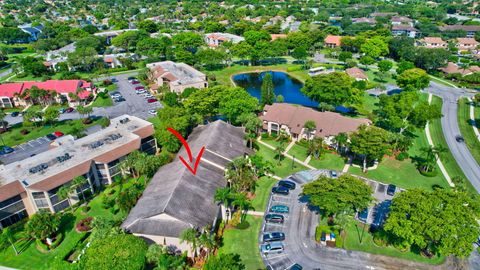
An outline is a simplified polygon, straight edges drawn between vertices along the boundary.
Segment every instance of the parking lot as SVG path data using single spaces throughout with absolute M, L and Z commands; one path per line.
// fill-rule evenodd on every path
M 308 205 L 308 199 L 300 194 L 302 190 L 301 185 L 312 181 L 316 179 L 321 175 L 330 176 L 329 170 L 311 170 L 297 173 L 287 178 L 297 184 L 296 188 L 290 191 L 288 195 L 281 195 L 271 193 L 265 215 L 269 212 L 270 208 L 275 205 L 284 205 L 289 207 L 289 213 L 283 214 L 284 220 L 283 224 L 268 223 L 264 219 L 259 237 L 259 245 L 263 244 L 263 234 L 267 232 L 281 232 L 285 233 L 285 240 L 282 242 L 284 250 L 278 253 L 266 254 L 260 254 L 263 260 L 268 269 L 279 270 L 290 269 L 290 267 L 297 263 L 301 265 L 304 269 L 365 269 L 366 266 L 372 266 L 372 269 L 389 269 L 386 265 L 384 259 L 378 261 L 369 254 L 349 251 L 341 249 L 325 247 L 315 241 L 315 230 L 319 221 L 319 213 L 317 209 Z M 393 196 L 386 194 L 388 185 L 364 178 L 360 178 L 364 181 L 372 188 L 373 194 L 376 200 L 375 206 L 372 206 L 368 219 L 372 221 L 378 216 L 386 215 L 385 208 Z M 406 261 L 398 261 L 394 259 L 388 260 L 394 260 L 396 264 L 401 265 Z M 397 188 L 396 192 L 403 191 Z

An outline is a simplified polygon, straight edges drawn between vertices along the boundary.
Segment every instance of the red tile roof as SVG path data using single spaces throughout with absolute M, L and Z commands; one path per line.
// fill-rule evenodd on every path
M 83 88 L 83 89 L 91 87 L 91 83 L 89 83 L 83 80 L 50 80 L 43 82 L 36 82 L 32 81 L 26 82 L 16 83 L 0 84 L 0 96 L 4 96 L 12 98 L 15 93 L 20 93 L 25 90 L 31 88 L 35 86 L 41 89 L 47 90 L 54 91 L 61 94 L 76 93 L 78 88 Z M 85 90 L 79 93 L 79 97 L 83 99 L 84 98 L 88 97 L 90 93 Z
M 343 116 L 340 114 L 332 112 L 320 112 L 311 108 L 284 103 L 274 103 L 276 104 L 264 106 L 265 114 L 259 117 L 262 121 L 273 122 L 288 126 L 291 133 L 300 134 L 306 121 L 311 120 L 315 121 L 316 125 L 316 131 L 315 136 L 320 137 L 327 137 L 336 135 L 343 132 L 352 132 L 357 130 L 360 125 L 365 124 L 371 124 L 370 120 L 362 118 L 351 118 Z
M 342 38 L 341 36 L 331 35 L 327 35 L 324 41 L 325 44 L 335 44 L 336 46 L 340 46 L 341 44 L 341 38 Z
M 0 84 L 0 96 L 2 97 L 6 97 L 13 98 L 15 94 L 16 93 L 20 94 L 22 91 L 23 87 L 23 83 L 8 83 L 4 84 Z
M 277 39 L 283 38 L 287 38 L 287 35 L 285 34 L 271 34 L 270 37 L 271 35 L 271 40 L 273 41 Z

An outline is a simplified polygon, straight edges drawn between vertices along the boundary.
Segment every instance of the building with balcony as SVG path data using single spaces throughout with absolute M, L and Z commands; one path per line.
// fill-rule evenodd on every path
M 199 89 L 208 87 L 207 75 L 184 63 L 177 63 L 170 61 L 162 61 L 164 62 L 159 62 L 147 64 L 146 67 L 150 70 L 149 75 L 149 79 L 154 83 L 151 87 L 153 91 L 163 86 L 168 86 L 171 92 L 182 93 L 187 88 L 193 87 Z
M 131 152 L 138 150 L 154 154 L 156 150 L 156 142 L 153 136 L 154 132 L 153 125 L 149 122 L 133 116 L 125 115 L 113 119 L 108 127 L 88 136 L 76 140 L 70 135 L 57 139 L 53 148 L 29 158 L 5 165 L 0 165 L 0 229 L 13 224 L 28 216 L 32 215 L 41 209 L 53 212 L 58 212 L 79 201 L 81 192 L 92 192 L 100 186 L 111 184 L 113 177 L 121 173 L 119 163 Z M 69 199 L 61 199 L 55 194 L 63 186 L 70 185 L 73 179 L 78 176 L 84 176 L 87 180 L 86 184 L 70 194 Z

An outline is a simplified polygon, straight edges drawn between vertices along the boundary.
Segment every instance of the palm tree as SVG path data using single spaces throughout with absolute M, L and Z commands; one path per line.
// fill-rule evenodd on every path
M 314 157 L 318 159 L 322 154 L 324 149 L 324 145 L 323 138 L 320 138 L 318 137 L 311 140 L 308 143 L 308 147 L 307 152 L 308 150 L 308 155 L 314 155 Z
M 429 146 L 421 149 L 422 152 L 424 156 L 423 155 L 423 160 L 421 161 L 420 166 L 422 167 L 423 171 L 428 172 L 433 170 L 434 168 L 435 163 L 437 162 L 440 157 L 440 155 L 447 151 L 448 150 L 444 147 L 440 146 Z
M 232 196 L 232 192 L 231 188 L 227 187 L 223 188 L 220 188 L 216 189 L 214 197 L 215 202 L 219 202 L 223 204 L 222 212 L 222 216 L 225 218 L 227 218 L 226 211 L 230 206 L 230 201 Z
M 79 188 L 82 195 L 83 200 L 86 200 L 82 187 L 87 183 L 89 182 L 87 180 L 83 175 L 75 177 L 75 178 L 72 179 L 74 189 Z
M 192 228 L 189 228 L 181 232 L 180 237 L 180 242 L 183 243 L 185 242 L 190 245 L 192 253 L 194 263 L 196 261 L 196 257 L 198 245 L 198 232 L 196 229 Z
M 335 216 L 335 218 L 334 223 L 335 221 L 335 226 L 339 231 L 342 236 L 343 239 L 345 239 L 346 227 L 353 222 L 353 218 L 352 214 L 348 213 L 340 213 Z
M 334 137 L 334 143 L 336 144 L 337 152 L 339 152 L 341 154 L 343 153 L 346 145 L 347 145 L 348 141 L 348 136 L 347 134 L 342 132 L 343 133 L 340 133 Z
M 66 198 L 70 206 L 72 205 L 70 201 L 70 196 L 71 189 L 70 185 L 66 184 L 59 188 L 56 194 L 60 200 L 65 200 Z
M 245 220 L 248 210 L 252 209 L 252 205 L 250 201 L 250 199 L 249 201 L 244 193 L 238 193 L 234 195 L 234 202 L 233 200 L 232 204 L 240 208 L 241 212 L 241 222 L 243 222 Z
M 200 245 L 207 250 L 207 257 L 209 257 L 217 247 L 217 242 L 215 238 L 215 235 L 211 233 L 211 231 L 207 229 L 204 229 L 203 232 L 198 239 Z
M 14 232 L 12 231 L 10 227 L 7 227 L 2 229 L 2 233 L 0 235 L 0 246 L 8 245 L 8 244 L 12 246 L 16 255 L 20 254 L 19 253 L 15 245 L 16 240 Z
M 312 134 L 316 129 L 316 123 L 312 120 L 307 120 L 304 124 L 303 128 L 306 130 L 307 135 L 307 139 L 310 139 L 313 134 Z
M 227 165 L 225 176 L 231 188 L 236 192 L 248 192 L 254 190 L 256 181 L 258 177 L 253 167 L 250 163 L 248 159 L 244 157 L 240 157 L 235 159 Z
M 285 142 L 283 141 L 281 141 L 277 146 L 275 149 L 275 153 L 278 158 L 278 164 L 282 163 L 281 162 L 281 158 L 283 157 L 283 154 L 286 148 Z

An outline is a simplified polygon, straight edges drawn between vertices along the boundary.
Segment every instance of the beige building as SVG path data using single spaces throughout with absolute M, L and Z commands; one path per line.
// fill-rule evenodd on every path
M 168 86 L 172 92 L 181 93 L 187 88 L 193 87 L 199 89 L 208 87 L 207 78 L 205 74 L 184 63 L 177 63 L 170 61 L 162 61 L 164 62 L 159 62 L 147 64 L 146 67 L 150 70 L 149 79 L 155 83 L 151 87 L 153 91 L 163 86 Z
M 416 45 L 419 46 L 427 48 L 442 48 L 446 49 L 448 45 L 449 44 L 442 39 L 443 38 L 437 37 L 425 37 L 417 41 Z
M 54 146 L 49 150 L 23 160 L 0 166 L 0 229 L 15 223 L 28 216 L 42 209 L 53 212 L 57 212 L 67 208 L 70 204 L 78 201 L 81 191 L 91 192 L 98 187 L 112 183 L 112 178 L 120 173 L 119 164 L 124 157 L 135 150 L 139 150 L 149 153 L 156 153 L 156 142 L 153 136 L 154 130 L 152 123 L 133 116 L 124 115 L 113 119 L 108 127 L 88 136 L 76 140 L 70 135 L 57 139 Z M 69 184 L 76 176 L 85 176 L 88 183 L 71 194 L 69 199 L 60 199 L 56 194 L 61 187 Z
M 293 140 L 310 139 L 317 137 L 325 138 L 326 143 L 330 143 L 332 138 L 340 133 L 348 133 L 356 131 L 361 124 L 370 125 L 371 121 L 364 118 L 350 118 L 337 113 L 327 111 L 323 112 L 318 111 L 311 108 L 284 103 L 275 103 L 272 105 L 266 105 L 262 114 L 259 118 L 263 121 L 263 130 L 271 134 L 277 134 L 282 131 L 289 135 Z M 304 123 L 310 120 L 316 123 L 316 129 L 310 134 L 304 127 Z

